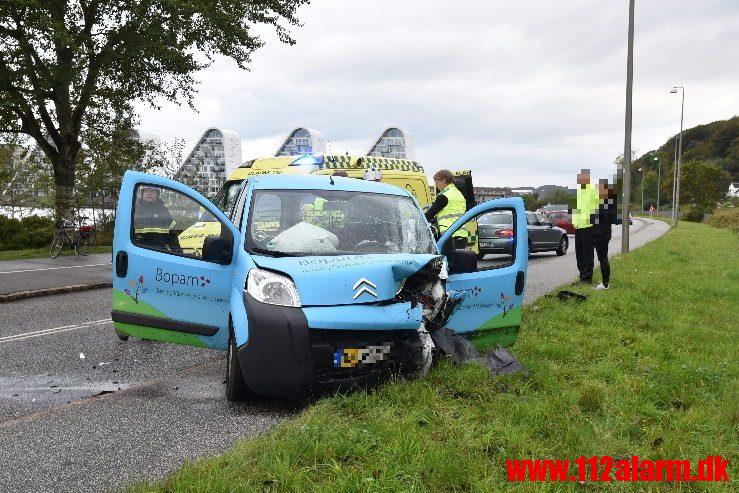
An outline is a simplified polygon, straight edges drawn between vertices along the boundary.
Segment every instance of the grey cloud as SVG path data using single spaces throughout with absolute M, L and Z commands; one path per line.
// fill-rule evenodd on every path
M 220 60 L 200 75 L 199 115 L 167 104 L 161 112 L 143 111 L 142 126 L 167 138 L 175 135 L 193 139 L 207 126 L 216 125 L 236 130 L 246 141 L 271 139 L 300 124 L 323 130 L 329 139 L 365 150 L 385 125 L 399 124 L 415 136 L 418 156 L 429 172 L 442 167 L 472 168 L 475 175 L 492 184 L 571 183 L 573 169 L 586 165 L 606 172 L 623 149 L 627 2 L 579 1 L 556 2 L 424 1 L 317 0 L 301 12 L 304 27 L 295 29 L 296 46 L 285 46 L 272 39 L 255 56 L 250 72 L 238 71 L 232 63 Z M 739 46 L 739 5 L 734 1 L 685 1 L 637 2 L 634 109 L 634 147 L 644 151 L 659 145 L 676 130 L 679 107 L 668 89 L 677 82 L 687 86 L 686 127 L 739 113 L 738 66 L 734 47 Z

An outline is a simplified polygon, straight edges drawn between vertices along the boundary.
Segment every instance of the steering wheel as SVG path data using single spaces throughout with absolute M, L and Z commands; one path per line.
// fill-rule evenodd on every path
M 354 250 L 361 253 L 376 253 L 377 247 L 381 245 L 381 243 L 375 240 L 362 240 L 354 246 Z
M 398 246 L 393 243 L 389 242 L 383 244 L 378 241 L 374 240 L 362 240 L 354 247 L 354 251 L 361 253 L 379 253 L 377 249 L 385 248 L 385 253 L 395 253 L 399 251 Z
M 266 242 L 269 238 L 268 233 L 264 231 L 255 231 L 253 235 L 254 240 L 261 243 Z

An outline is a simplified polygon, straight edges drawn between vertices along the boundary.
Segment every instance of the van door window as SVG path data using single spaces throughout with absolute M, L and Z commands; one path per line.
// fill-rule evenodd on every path
M 171 189 L 154 185 L 138 184 L 134 192 L 133 217 L 131 240 L 134 245 L 144 248 L 192 258 L 201 259 L 203 246 L 206 237 L 211 235 L 220 236 L 227 228 L 198 202 L 186 195 Z
M 451 259 L 451 272 L 455 273 L 472 272 L 508 267 L 515 262 L 516 239 L 516 216 L 513 210 L 504 208 L 477 216 L 469 221 L 452 236 L 443 246 L 444 254 Z M 470 232 L 477 231 L 476 237 Z M 477 227 L 472 227 L 475 222 Z

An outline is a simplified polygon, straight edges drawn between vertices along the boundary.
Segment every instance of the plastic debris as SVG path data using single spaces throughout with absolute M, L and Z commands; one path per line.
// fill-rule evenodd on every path
M 84 353 L 80 352 L 79 357 L 81 359 L 85 359 L 85 357 Z
M 431 336 L 435 345 L 455 363 L 460 364 L 472 362 L 484 365 L 492 376 L 514 373 L 525 369 L 512 353 L 503 347 L 498 347 L 482 355 L 467 338 L 461 335 L 456 334 L 453 330 L 443 327 L 431 332 Z

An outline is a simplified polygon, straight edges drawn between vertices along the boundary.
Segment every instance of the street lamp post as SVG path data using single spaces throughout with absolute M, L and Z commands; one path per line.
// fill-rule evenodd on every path
M 680 184 L 682 143 L 683 127 L 684 105 L 685 88 L 681 86 L 674 86 L 670 92 L 677 95 L 678 89 L 680 89 L 682 95 L 680 128 L 679 141 L 677 153 L 677 164 L 675 172 L 674 195 L 674 199 L 673 216 L 672 220 L 673 226 L 677 224 L 679 213 L 679 202 Z
M 629 222 L 630 192 L 631 180 L 630 176 L 631 154 L 632 110 L 633 70 L 634 21 L 634 14 L 635 0 L 629 0 L 628 38 L 627 61 L 626 101 L 625 120 L 625 135 L 623 161 L 623 193 L 622 216 L 622 231 L 621 254 L 629 253 Z
M 643 213 L 644 211 L 644 177 L 645 171 L 644 173 L 644 168 L 639 168 L 638 171 L 641 172 L 642 176 L 641 185 L 641 211 L 639 212 Z
M 657 189 L 656 208 L 659 215 L 660 198 L 661 178 L 661 162 L 658 156 L 653 159 L 658 162 L 658 182 Z

